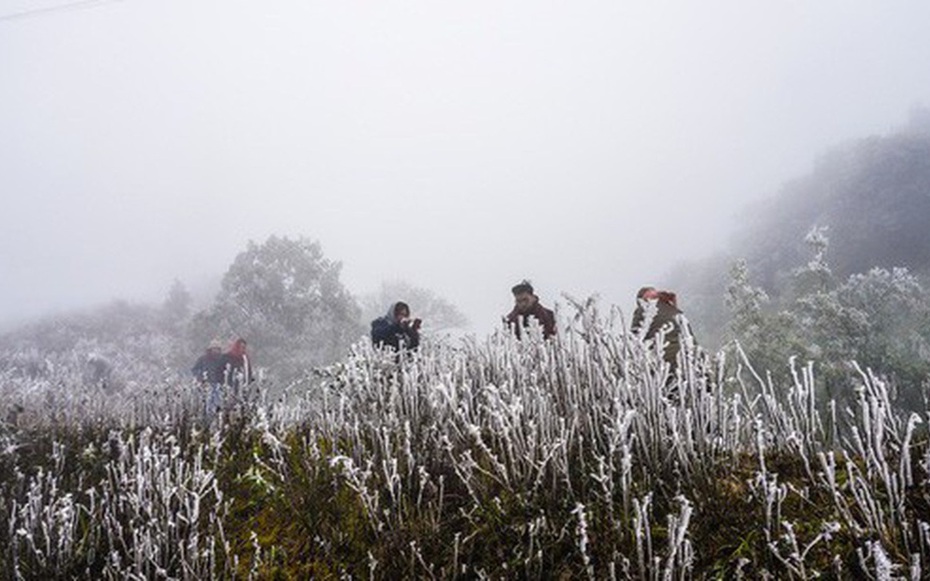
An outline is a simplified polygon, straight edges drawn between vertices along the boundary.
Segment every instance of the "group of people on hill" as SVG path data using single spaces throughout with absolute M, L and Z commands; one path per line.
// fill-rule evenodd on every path
M 634 312 L 630 331 L 645 341 L 653 341 L 662 332 L 664 340 L 663 357 L 673 372 L 677 366 L 677 359 L 681 346 L 682 312 L 678 307 L 676 293 L 645 286 L 637 292 L 637 306 Z M 389 309 L 387 314 L 371 321 L 371 340 L 374 345 L 398 350 L 404 348 L 412 351 L 419 347 L 421 319 L 411 317 L 409 304 L 397 301 Z M 535 324 L 539 326 L 543 337 L 547 339 L 556 335 L 556 324 L 554 312 L 542 305 L 531 283 L 525 280 L 511 288 L 514 299 L 514 306 L 511 312 L 503 318 L 503 322 L 519 339 L 529 326 Z
M 208 389 L 205 404 L 207 416 L 212 417 L 226 406 L 227 401 L 239 401 L 245 386 L 253 381 L 253 373 L 245 338 L 236 338 L 225 353 L 221 341 L 213 340 L 191 370 L 195 378 Z M 682 312 L 678 307 L 675 293 L 648 286 L 640 289 L 636 295 L 637 303 L 631 325 L 631 333 L 645 341 L 653 341 L 661 333 L 664 338 L 663 356 L 673 376 L 677 366 L 678 354 L 681 348 Z M 371 321 L 371 340 L 375 346 L 396 351 L 418 349 L 420 342 L 421 319 L 412 317 L 410 306 L 401 300 L 392 304 L 385 315 Z M 554 337 L 557 332 L 554 312 L 542 305 L 531 283 L 525 280 L 512 287 L 514 307 L 503 319 L 504 324 L 519 338 L 533 325 L 538 326 L 544 339 Z
M 416 350 L 420 342 L 420 330 L 422 323 L 421 318 L 412 318 L 409 304 L 399 301 L 390 306 L 386 314 L 371 322 L 371 341 L 376 346 L 397 350 L 401 349 Z M 524 329 L 535 321 L 541 326 L 543 337 L 548 338 L 556 334 L 555 317 L 553 311 L 541 305 L 530 282 L 524 280 L 512 288 L 514 299 L 514 309 L 504 318 L 504 322 L 520 337 Z
M 250 358 L 247 352 L 247 341 L 241 337 L 233 341 L 228 350 L 224 353 L 222 342 L 216 339 L 210 342 L 205 353 L 198 358 L 191 371 L 195 378 L 208 390 L 206 394 L 205 409 L 208 418 L 212 418 L 225 407 L 227 401 L 238 401 L 242 394 L 242 389 L 254 379 Z

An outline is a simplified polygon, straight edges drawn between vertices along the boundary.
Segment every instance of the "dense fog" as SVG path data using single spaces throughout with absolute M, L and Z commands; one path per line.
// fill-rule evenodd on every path
M 698 258 L 727 245 L 741 207 L 777 192 L 784 181 L 809 171 L 819 152 L 847 140 L 894 130 L 915 106 L 930 103 L 930 43 L 926 35 L 930 4 L 920 2 L 631 3 L 627 2 L 303 3 L 136 1 L 58 3 L 17 0 L 0 5 L 0 188 L 3 222 L 0 234 L 0 329 L 48 313 L 124 299 L 161 302 L 175 277 L 208 301 L 226 268 L 250 240 L 263 241 L 273 234 L 318 239 L 327 258 L 343 262 L 342 281 L 353 294 L 376 293 L 383 281 L 400 280 L 435 291 L 463 310 L 475 331 L 488 331 L 511 306 L 510 286 L 524 277 L 533 280 L 544 303 L 552 304 L 562 291 L 628 305 L 641 283 L 658 283 L 676 261 Z

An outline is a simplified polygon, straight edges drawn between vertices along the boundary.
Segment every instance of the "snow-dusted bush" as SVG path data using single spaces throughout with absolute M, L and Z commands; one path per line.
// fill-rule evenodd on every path
M 785 384 L 757 374 L 742 352 L 710 359 L 686 336 L 678 376 L 669 380 L 661 345 L 648 345 L 625 333 L 618 310 L 601 315 L 594 300 L 581 305 L 555 341 L 544 341 L 538 328 L 521 341 L 501 332 L 479 341 L 424 343 L 419 352 L 399 355 L 359 343 L 343 361 L 272 401 L 236 406 L 208 426 L 199 415 L 196 387 L 167 384 L 114 393 L 70 380 L 67 397 L 58 383 L 7 374 L 0 383 L 0 406 L 17 411 L 0 430 L 0 510 L 9 524 L 0 534 L 3 572 L 10 577 L 264 578 L 279 574 L 302 578 L 533 578 L 574 577 L 636 579 L 869 577 L 918 579 L 930 566 L 930 523 L 925 508 L 930 500 L 930 455 L 922 428 L 926 413 L 907 415 L 895 407 L 885 383 L 867 371 L 850 371 L 851 407 L 820 400 L 814 365 L 791 362 Z
M 828 247 L 825 228 L 813 228 L 806 240 L 811 250 L 811 261 L 794 271 L 792 292 L 771 301 L 767 294 L 750 283 L 748 270 L 744 261 L 734 265 L 726 301 L 731 310 L 730 335 L 741 344 L 757 367 L 776 374 L 779 379 L 786 379 L 784 361 L 793 356 L 819 361 L 820 381 L 825 396 L 839 400 L 846 404 L 854 402 L 850 379 L 851 362 L 855 361 L 879 375 L 888 386 L 899 405 L 913 411 L 924 409 L 930 365 L 930 297 L 915 276 L 902 268 L 875 268 L 840 281 L 833 276 L 825 257 Z

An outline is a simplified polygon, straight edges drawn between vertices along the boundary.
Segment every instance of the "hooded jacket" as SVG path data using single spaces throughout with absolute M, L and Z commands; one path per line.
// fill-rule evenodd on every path
M 398 303 L 392 303 L 386 315 L 371 321 L 371 340 L 376 347 L 388 346 L 397 351 L 402 347 L 410 350 L 418 349 L 419 342 L 419 332 L 406 322 L 397 322 L 395 318 L 395 309 Z

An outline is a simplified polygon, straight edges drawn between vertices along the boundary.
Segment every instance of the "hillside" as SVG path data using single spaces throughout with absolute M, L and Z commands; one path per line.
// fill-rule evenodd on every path
M 114 301 L 98 307 L 43 318 L 0 335 L 0 371 L 37 380 L 50 380 L 60 376 L 63 370 L 73 371 L 78 368 L 86 383 L 102 383 L 118 389 L 132 383 L 173 380 L 190 365 L 191 353 L 181 335 L 180 324 L 165 308 Z
M 558 341 L 543 342 L 538 332 L 521 341 L 505 335 L 454 344 L 425 344 L 420 352 L 399 358 L 362 343 L 314 385 L 288 399 L 265 399 L 261 390 L 230 406 L 218 422 L 204 426 L 199 392 L 188 382 L 147 386 L 138 393 L 108 393 L 63 372 L 53 384 L 0 372 L 0 406 L 9 412 L 0 425 L 0 510 L 11 522 L 0 530 L 0 568 L 7 578 L 307 579 L 312 578 L 736 579 L 741 578 L 920 578 L 930 567 L 928 452 L 925 433 L 915 430 L 919 417 L 902 414 L 889 399 L 886 387 L 868 374 L 849 373 L 858 400 L 849 413 L 837 415 L 812 387 L 815 368 L 798 369 L 793 382 L 770 387 L 743 364 L 720 366 L 688 350 L 675 396 L 665 390 L 667 367 L 641 342 L 597 315 L 591 306 Z
M 668 274 L 669 286 L 678 290 L 690 319 L 700 328 L 710 344 L 719 344 L 728 314 L 723 301 L 730 269 L 736 259 L 745 259 L 754 282 L 776 299 L 788 291 L 793 270 L 807 263 L 810 251 L 805 247 L 805 235 L 815 226 L 825 227 L 830 241 L 826 259 L 834 276 L 841 280 L 876 267 L 903 267 L 922 278 L 930 274 L 930 183 L 930 114 L 917 110 L 906 127 L 885 136 L 873 136 L 837 147 L 820 157 L 811 173 L 786 183 L 777 196 L 747 208 L 728 251 L 677 267 Z

